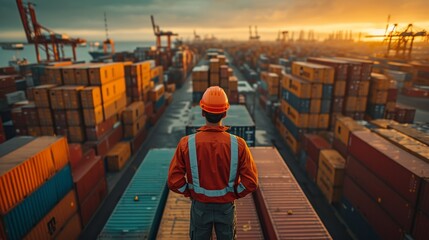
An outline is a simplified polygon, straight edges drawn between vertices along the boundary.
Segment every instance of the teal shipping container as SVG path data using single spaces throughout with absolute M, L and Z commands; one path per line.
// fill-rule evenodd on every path
M 0 224 L 3 224 L 3 228 L 8 239 L 12 240 L 17 239 L 22 239 L 45 215 L 73 188 L 71 170 L 68 164 L 66 166 L 45 183 L 18 205 L 5 215 L 0 217 Z
M 255 146 L 255 124 L 246 107 L 242 105 L 231 105 L 227 113 L 227 117 L 221 121 L 224 126 L 230 127 L 228 132 L 244 139 L 248 146 Z M 202 127 L 206 122 L 205 118 L 201 116 L 202 112 L 200 106 L 196 106 L 191 109 L 190 118 L 188 123 L 186 127 L 186 135 L 192 134 L 196 132 L 198 128 Z
M 103 229 L 97 239 L 155 239 L 156 236 L 168 193 L 168 189 L 166 183 L 170 162 L 176 149 L 151 149 L 147 154 L 142 163 L 139 167 L 112 213 Z

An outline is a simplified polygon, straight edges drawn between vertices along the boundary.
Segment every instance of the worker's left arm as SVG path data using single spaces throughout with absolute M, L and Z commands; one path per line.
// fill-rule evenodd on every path
M 239 165 L 238 174 L 241 180 L 236 189 L 236 193 L 237 193 L 239 198 L 241 198 L 252 192 L 256 190 L 258 186 L 258 174 L 257 169 L 249 148 L 244 140 L 240 138 L 241 143 L 239 145 Z
M 175 153 L 171 162 L 170 165 L 167 183 L 169 189 L 175 192 L 180 194 L 184 194 L 187 198 L 190 194 L 185 176 L 186 174 L 186 170 L 185 159 L 183 155 L 183 138 L 182 138 L 177 147 Z

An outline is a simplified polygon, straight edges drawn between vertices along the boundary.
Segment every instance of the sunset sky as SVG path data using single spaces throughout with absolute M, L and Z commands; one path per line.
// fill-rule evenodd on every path
M 424 29 L 429 30 L 429 0 L 361 0 L 357 1 L 341 0 L 299 0 L 294 1 L 286 0 L 277 1 L 269 0 L 260 1 L 252 0 L 134 0 L 72 0 L 32 0 L 36 5 L 36 11 L 39 22 L 45 26 L 60 33 L 65 33 L 71 36 L 84 38 L 91 41 L 104 39 L 104 31 L 103 12 L 107 11 L 110 36 L 117 41 L 145 41 L 154 39 L 149 15 L 154 14 L 156 22 L 164 30 L 170 30 L 178 33 L 184 39 L 192 39 L 194 28 L 201 37 L 213 34 L 218 38 L 229 39 L 248 39 L 248 25 L 258 25 L 259 34 L 262 40 L 275 40 L 278 30 L 285 30 L 294 31 L 296 39 L 300 30 L 315 30 L 315 36 L 322 40 L 331 32 L 340 30 L 347 31 L 352 30 L 356 39 L 359 32 L 374 34 L 383 34 L 386 26 L 387 16 L 391 14 L 391 23 L 398 23 L 403 27 L 412 22 L 419 30 Z M 0 0 L 0 41 L 25 40 L 25 36 L 15 1 L 11 0 Z

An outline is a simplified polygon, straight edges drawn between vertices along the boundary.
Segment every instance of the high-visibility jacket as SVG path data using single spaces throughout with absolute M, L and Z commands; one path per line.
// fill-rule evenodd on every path
M 172 191 L 183 194 L 201 202 L 220 203 L 232 202 L 236 199 L 243 197 L 257 189 L 258 183 L 258 178 L 256 166 L 246 142 L 241 138 L 230 134 L 225 131 L 229 128 L 222 126 L 202 126 L 196 134 L 183 137 L 180 141 L 170 165 L 168 180 L 168 186 Z

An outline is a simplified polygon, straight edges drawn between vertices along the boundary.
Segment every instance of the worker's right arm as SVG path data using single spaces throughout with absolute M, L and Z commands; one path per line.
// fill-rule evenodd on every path
M 237 194 L 239 198 L 241 198 L 252 192 L 256 190 L 258 186 L 258 174 L 255 162 L 254 163 L 253 157 L 246 143 L 243 139 L 239 138 L 240 143 L 239 146 L 239 163 L 240 161 L 238 172 L 241 181 L 237 187 Z
M 186 138 L 182 138 L 179 143 L 176 149 L 175 153 L 171 162 L 170 165 L 167 183 L 170 190 L 180 194 L 184 194 L 186 197 L 190 196 L 190 192 L 189 191 L 187 182 L 185 177 L 186 173 L 186 167 L 185 160 L 183 152 L 183 148 L 184 143 L 187 143 L 187 139 L 185 142 L 184 139 Z

